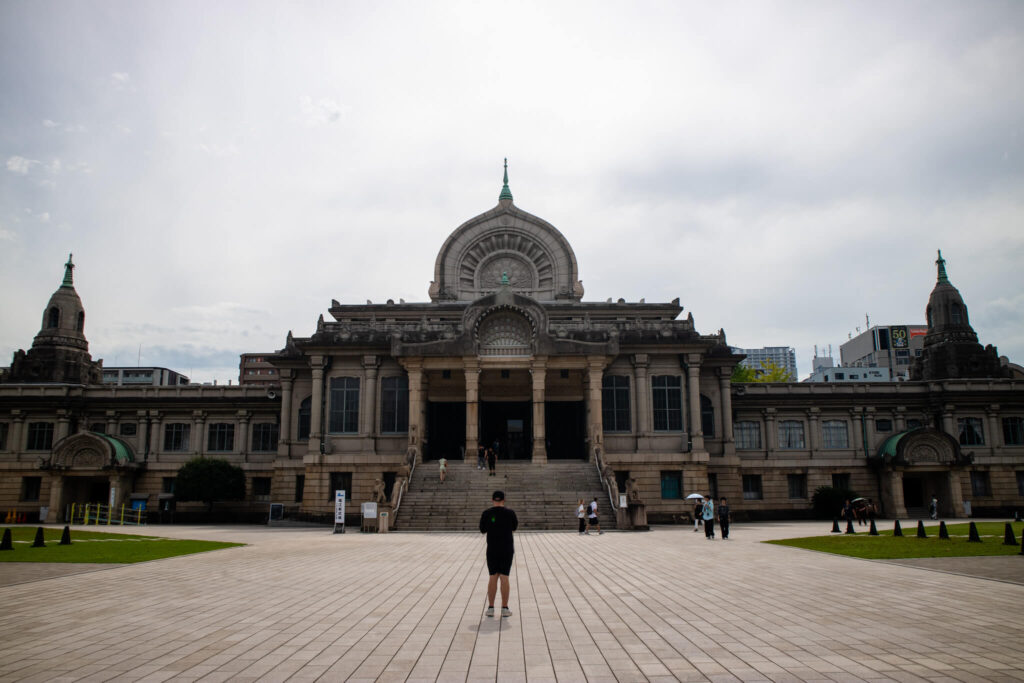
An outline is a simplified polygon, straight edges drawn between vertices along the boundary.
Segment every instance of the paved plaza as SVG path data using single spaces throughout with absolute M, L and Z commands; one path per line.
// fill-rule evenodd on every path
M 1024 681 L 1024 557 L 982 559 L 973 565 L 915 565 L 859 560 L 764 544 L 760 540 L 827 533 L 830 524 L 790 522 L 734 525 L 731 541 L 708 541 L 687 527 L 662 527 L 646 533 L 526 533 L 517 535 L 510 618 L 485 618 L 484 539 L 477 534 L 333 534 L 321 528 L 213 527 L 150 527 L 146 531 L 167 536 L 245 542 L 243 547 L 133 565 L 64 567 L 0 563 L 0 680 L 7 681 L 372 681 L 794 681 L 799 680 Z

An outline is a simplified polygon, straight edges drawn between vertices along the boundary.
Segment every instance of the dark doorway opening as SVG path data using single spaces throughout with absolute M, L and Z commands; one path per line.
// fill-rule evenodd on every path
M 480 430 L 481 440 L 485 445 L 492 446 L 497 442 L 499 459 L 530 459 L 532 455 L 532 402 L 481 402 L 480 407 Z
M 109 503 L 110 487 L 109 480 L 101 477 L 66 477 L 64 481 L 64 496 L 66 503 L 84 504 L 89 503 L 100 503 L 105 504 Z
M 912 508 L 923 508 L 925 505 L 923 479 L 919 477 L 908 477 L 904 474 L 903 481 L 903 490 L 905 506 L 908 510 Z
M 424 459 L 438 460 L 442 457 L 449 459 L 462 459 L 465 445 L 466 409 L 465 403 L 457 402 L 427 402 L 427 424 L 424 448 Z
M 586 459 L 585 403 L 581 401 L 564 402 L 560 401 L 545 403 L 545 424 L 547 455 L 548 459 Z

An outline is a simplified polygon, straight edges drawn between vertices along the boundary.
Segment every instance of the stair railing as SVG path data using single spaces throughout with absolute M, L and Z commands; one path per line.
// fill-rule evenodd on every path
M 607 492 L 609 499 L 610 510 L 615 511 L 617 503 L 616 499 L 617 488 L 613 492 L 611 483 L 606 480 L 603 474 L 603 468 L 601 460 L 601 451 L 600 446 L 594 446 L 593 451 L 595 464 L 600 482 Z
M 392 511 L 392 523 L 397 518 L 397 514 L 399 510 L 404 492 L 408 487 L 414 474 L 416 463 L 418 459 L 415 449 L 411 448 L 407 453 L 407 460 L 410 469 L 407 477 L 398 482 L 398 489 L 395 496 L 395 500 Z

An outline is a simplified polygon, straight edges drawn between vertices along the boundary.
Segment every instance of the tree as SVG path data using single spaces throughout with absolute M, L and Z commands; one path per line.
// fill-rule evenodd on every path
M 245 475 L 242 469 L 222 459 L 196 457 L 186 463 L 178 470 L 175 482 L 175 497 L 181 501 L 200 501 L 206 503 L 208 512 L 212 511 L 213 501 L 225 501 L 242 500 L 245 496 Z
M 778 365 L 770 360 L 765 360 L 761 362 L 761 368 L 757 369 L 751 368 L 741 365 L 737 365 L 734 369 L 731 381 L 734 383 L 742 383 L 759 382 L 763 383 L 776 382 L 791 382 L 796 381 L 795 376 L 788 370 Z

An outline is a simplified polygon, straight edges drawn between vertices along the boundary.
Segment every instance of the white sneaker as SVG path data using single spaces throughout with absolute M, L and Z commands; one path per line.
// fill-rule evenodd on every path
M 489 606 L 486 611 L 485 613 L 487 617 L 493 617 L 494 615 L 494 608 L 493 606 Z
M 502 607 L 501 610 L 501 617 L 504 618 L 510 617 L 512 614 L 511 610 L 507 607 Z

